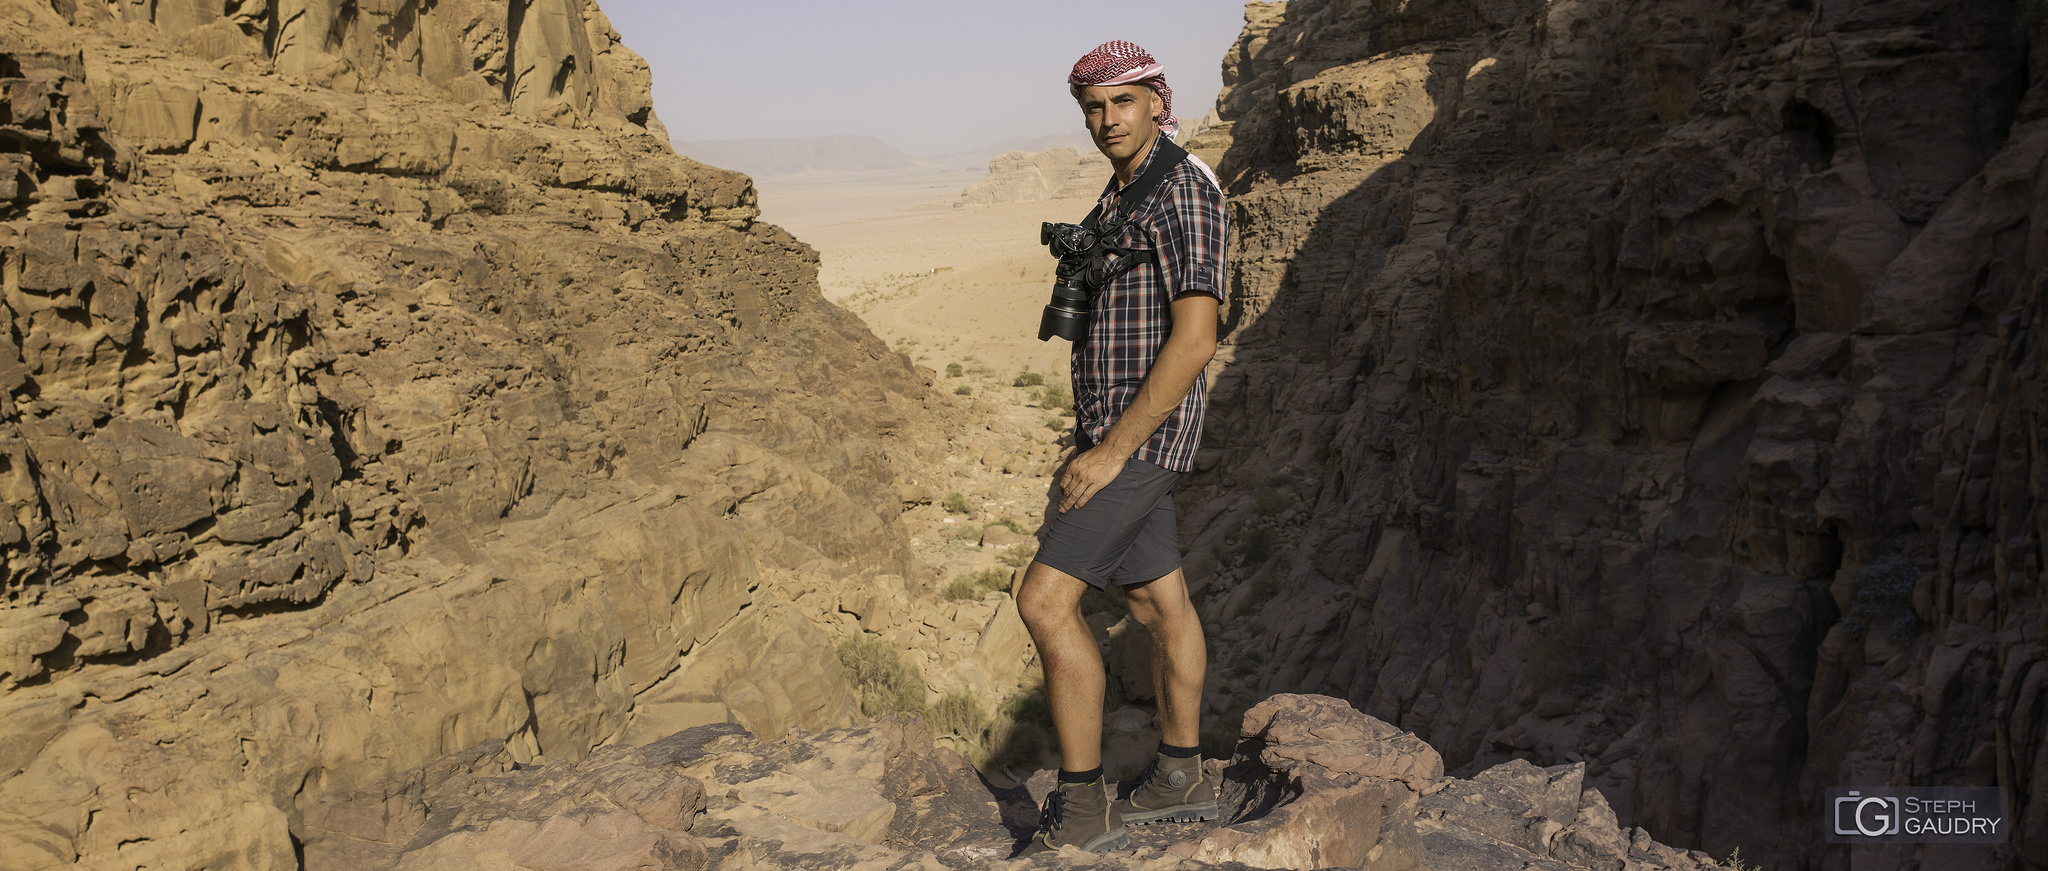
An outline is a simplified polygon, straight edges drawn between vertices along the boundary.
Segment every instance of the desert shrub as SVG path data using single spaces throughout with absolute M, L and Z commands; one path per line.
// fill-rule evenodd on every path
M 967 396 L 972 394 L 972 388 L 964 384 L 956 387 L 954 391 L 955 395 Z
M 977 542 L 981 536 L 980 530 L 970 525 L 953 525 L 946 528 L 944 536 L 950 540 L 972 542 Z
M 979 599 L 990 591 L 1007 589 L 1012 573 L 999 568 L 991 568 L 976 573 L 957 576 L 942 592 L 942 598 L 948 601 L 966 601 Z
M 1044 408 L 1067 413 L 1071 413 L 1075 407 L 1071 391 L 1065 386 L 1055 384 L 1046 386 L 1037 393 L 1037 401 Z
M 1285 492 L 1275 489 L 1265 489 L 1258 492 L 1254 498 L 1254 506 L 1257 513 L 1263 516 L 1270 516 L 1278 514 L 1289 506 L 1292 501 Z
M 1067 427 L 1067 421 L 1062 417 L 1055 416 L 1046 418 L 1045 425 L 1048 429 L 1055 431 L 1062 431 Z
M 1270 530 L 1262 527 L 1252 529 L 1241 537 L 1242 551 L 1246 565 L 1258 565 L 1270 558 L 1273 551 L 1273 536 Z
M 1044 376 L 1040 373 L 1034 372 L 1027 368 L 1015 377 L 1012 383 L 1012 387 L 1032 387 L 1044 384 Z
M 967 756 L 985 770 L 1003 770 L 1022 769 L 1027 772 L 1039 766 L 1041 756 L 1046 750 L 1051 728 L 1051 720 L 1049 704 L 1041 687 L 1027 687 L 1007 697 L 997 706 L 996 715 L 988 719 L 980 740 L 967 749 Z
M 1037 547 L 1035 543 L 1025 543 L 1006 548 L 998 557 L 1000 562 L 1013 568 L 1021 568 L 1030 564 L 1035 557 Z
M 931 706 L 926 714 L 926 723 L 933 735 L 953 735 L 977 743 L 983 739 L 989 725 L 989 718 L 974 695 L 964 690 L 948 693 Z
M 958 491 L 948 492 L 942 502 L 942 506 L 948 513 L 957 514 L 965 514 L 969 512 L 969 505 L 964 494 Z
M 891 713 L 923 714 L 925 708 L 923 679 L 914 666 L 904 663 L 889 643 L 877 635 L 864 634 L 846 639 L 838 646 L 836 653 L 851 679 L 860 698 L 863 713 L 871 718 Z
M 1014 693 L 1006 699 L 1001 707 L 1001 711 L 1004 717 L 1018 724 L 1050 728 L 1052 724 L 1049 702 L 1042 687 L 1031 687 Z
M 1003 526 L 1022 535 L 1032 535 L 1037 530 L 1028 528 L 1013 518 L 1008 516 L 1003 516 L 983 526 L 984 530 L 989 526 Z
M 947 377 L 955 378 L 962 377 L 964 373 L 963 365 L 957 362 L 946 365 L 945 373 Z
M 1717 863 L 1720 867 L 1736 871 L 1762 871 L 1758 866 L 1746 864 L 1740 857 L 1740 848 L 1736 847 L 1723 861 Z

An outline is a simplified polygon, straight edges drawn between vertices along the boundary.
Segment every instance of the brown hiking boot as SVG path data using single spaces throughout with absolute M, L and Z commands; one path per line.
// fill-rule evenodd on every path
M 1219 816 L 1215 783 L 1204 775 L 1199 757 L 1177 758 L 1159 754 L 1140 776 L 1139 783 L 1126 798 L 1116 801 L 1112 808 L 1126 825 L 1142 825 L 1160 821 L 1187 822 L 1210 820 Z
M 1124 825 L 1112 812 L 1105 782 L 1098 778 L 1088 784 L 1059 783 L 1047 796 L 1041 810 L 1040 828 L 1016 855 L 1021 857 L 1056 850 L 1062 846 L 1073 845 L 1091 853 L 1104 853 L 1129 846 L 1129 837 Z

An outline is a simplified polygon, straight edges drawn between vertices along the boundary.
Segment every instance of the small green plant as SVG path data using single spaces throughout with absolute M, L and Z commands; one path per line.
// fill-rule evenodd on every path
M 972 693 L 962 690 L 948 693 L 931 706 L 926 715 L 926 724 L 934 735 L 950 735 L 978 743 L 983 739 L 989 725 L 989 719 L 979 702 Z
M 1037 400 L 1040 405 L 1045 408 L 1070 414 L 1074 408 L 1073 398 L 1069 389 L 1061 385 L 1055 384 L 1046 386 L 1037 393 Z
M 989 568 L 977 573 L 957 576 L 942 592 L 942 598 L 947 601 L 966 601 L 977 600 L 992 591 L 1005 589 L 1009 586 L 1011 572 L 998 568 Z
M 1254 505 L 1256 512 L 1262 516 L 1271 516 L 1276 515 L 1285 510 L 1293 502 L 1286 493 L 1276 489 L 1265 489 L 1258 492 L 1254 498 Z
M 1035 557 L 1037 546 L 1033 543 L 1026 543 L 1013 546 L 1005 549 L 998 557 L 1000 562 L 1013 568 L 1021 568 L 1029 565 Z
M 1034 372 L 1027 368 L 1016 376 L 1012 383 L 1012 387 L 1034 387 L 1044 384 L 1044 376 L 1040 373 Z
M 1032 687 L 1016 692 L 1005 700 L 1001 708 L 1003 716 L 1018 724 L 1050 728 L 1052 724 L 1049 702 L 1045 695 L 1042 687 Z
M 1242 537 L 1242 551 L 1246 565 L 1257 565 L 1263 563 L 1272 556 L 1273 549 L 1272 532 L 1262 526 L 1252 529 Z
M 983 526 L 984 530 L 989 526 L 1003 526 L 1021 535 L 1033 535 L 1036 530 L 1027 528 L 1015 519 L 1008 516 L 1003 516 Z
M 964 494 L 958 491 L 952 491 L 945 496 L 942 502 L 942 506 L 949 514 L 966 514 L 971 510 Z
M 1036 767 L 1045 748 L 1045 740 L 1051 728 L 1050 708 L 1041 687 L 1030 687 L 1008 696 L 998 708 L 998 714 L 985 733 L 985 743 L 969 748 L 968 756 L 985 770 L 1030 769 Z
M 1720 867 L 1736 871 L 1762 871 L 1759 866 L 1746 864 L 1740 857 L 1740 848 L 1736 847 L 1724 860 L 1718 863 Z
M 1046 418 L 1045 425 L 1049 430 L 1057 431 L 1061 431 L 1065 429 L 1067 425 L 1067 421 L 1062 417 L 1055 416 Z
M 837 656 L 853 682 L 860 699 L 863 713 L 871 718 L 892 713 L 922 714 L 925 709 L 923 679 L 915 667 L 902 661 L 893 647 L 878 635 L 865 633 L 845 640 L 836 649 Z
M 963 384 L 956 387 L 954 391 L 955 395 L 967 396 L 972 394 L 972 388 Z
M 947 539 L 968 542 L 978 542 L 981 536 L 981 530 L 971 525 L 956 524 L 950 526 L 945 530 L 944 535 Z
M 947 365 L 945 371 L 946 376 L 950 378 L 955 378 L 962 377 L 964 373 L 964 368 L 960 363 L 954 362 Z

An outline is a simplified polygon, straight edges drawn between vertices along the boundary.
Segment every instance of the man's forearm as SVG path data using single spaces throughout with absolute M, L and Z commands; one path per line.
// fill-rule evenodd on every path
M 1216 318 L 1218 307 L 1215 298 L 1190 296 L 1173 304 L 1174 326 L 1131 403 L 1106 433 L 1101 445 L 1118 457 L 1126 459 L 1135 454 L 1183 401 L 1216 350 Z

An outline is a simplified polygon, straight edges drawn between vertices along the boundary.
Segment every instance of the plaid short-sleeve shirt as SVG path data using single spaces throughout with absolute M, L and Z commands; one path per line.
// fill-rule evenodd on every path
M 1154 261 L 1122 273 L 1095 297 L 1087 336 L 1073 346 L 1071 368 L 1077 420 L 1091 441 L 1099 444 L 1110 427 L 1132 402 L 1172 328 L 1170 302 L 1188 294 L 1207 294 L 1223 302 L 1226 223 L 1221 190 L 1205 169 L 1189 158 L 1172 168 L 1109 244 L 1155 251 Z M 1192 471 L 1206 406 L 1206 376 L 1203 372 L 1177 408 L 1136 453 L 1134 457 L 1178 472 Z M 1113 176 L 1102 193 L 1105 214 L 1120 188 Z M 1135 180 L 1160 153 L 1156 147 L 1132 175 Z

